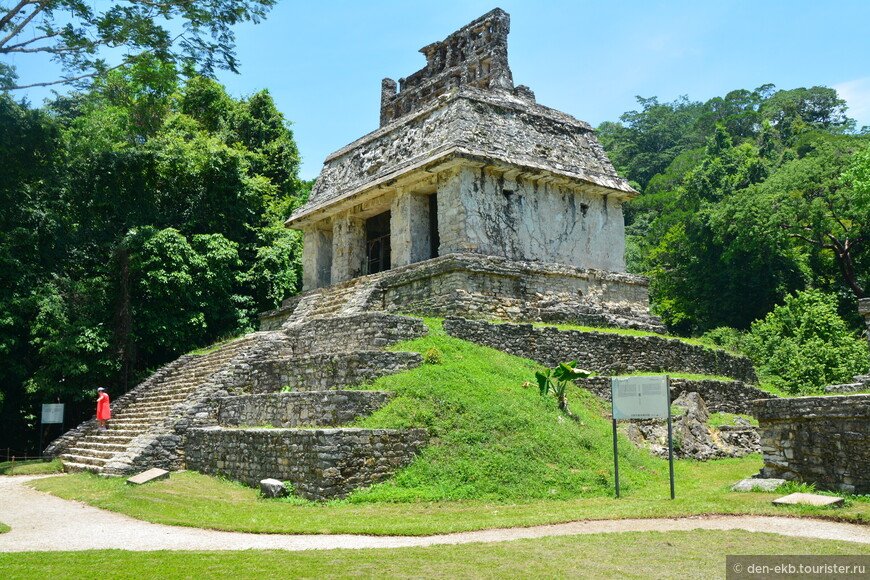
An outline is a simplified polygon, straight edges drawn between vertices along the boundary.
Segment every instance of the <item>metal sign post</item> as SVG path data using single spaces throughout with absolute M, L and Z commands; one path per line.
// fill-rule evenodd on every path
M 670 381 L 668 375 L 654 375 L 652 376 L 626 377 L 612 377 L 611 384 L 612 420 L 616 497 L 620 497 L 618 466 L 617 433 L 617 419 L 668 419 L 668 438 L 670 481 L 670 490 L 671 500 L 675 497 L 674 486 L 673 447 L 672 424 L 670 409 Z

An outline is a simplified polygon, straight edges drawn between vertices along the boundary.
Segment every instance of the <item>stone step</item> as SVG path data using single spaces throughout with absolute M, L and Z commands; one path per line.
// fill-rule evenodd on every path
M 164 413 L 185 400 L 186 399 L 170 401 L 161 401 L 141 403 L 136 403 L 125 408 L 118 412 L 119 417 L 123 415 L 126 416 L 135 413 L 142 413 L 147 414 L 153 412 L 159 412 Z
M 96 466 L 102 468 L 110 459 L 96 457 L 88 455 L 81 455 L 69 453 L 66 453 L 60 456 L 61 461 L 65 463 L 70 462 Z
M 110 443 L 120 442 L 124 440 L 128 441 L 138 435 L 142 433 L 142 431 L 135 430 L 119 429 L 114 430 L 110 428 L 108 430 L 85 436 L 82 440 L 94 441 Z
M 107 431 L 112 432 L 115 434 L 123 434 L 129 432 L 141 433 L 151 427 L 157 421 L 150 421 L 146 422 L 138 421 L 124 422 L 119 421 L 110 423 L 110 427 Z
M 85 464 L 71 461 L 65 461 L 62 459 L 65 471 L 73 473 L 80 472 L 89 472 L 99 474 L 103 472 L 102 466 L 98 466 L 89 464 Z
M 79 443 L 78 447 L 85 447 L 96 450 L 117 453 L 125 451 L 127 448 L 127 444 L 115 443 L 108 443 L 97 441 L 91 442 L 86 445 L 85 446 L 83 441 Z
M 88 457 L 99 459 L 110 459 L 116 455 L 119 451 L 110 451 L 92 448 L 89 446 L 76 446 L 78 447 L 73 447 L 67 450 L 67 455 L 71 456 Z

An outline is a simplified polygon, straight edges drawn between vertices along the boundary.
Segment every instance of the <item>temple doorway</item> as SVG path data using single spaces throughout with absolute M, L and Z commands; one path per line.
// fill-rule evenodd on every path
M 371 274 L 388 270 L 391 268 L 390 257 L 391 252 L 390 239 L 390 226 L 391 212 L 387 211 L 374 216 L 366 220 L 366 254 L 367 258 L 366 269 L 368 274 Z

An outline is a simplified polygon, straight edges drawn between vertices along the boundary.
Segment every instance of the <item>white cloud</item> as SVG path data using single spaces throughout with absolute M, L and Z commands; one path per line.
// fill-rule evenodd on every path
M 841 98 L 846 100 L 848 104 L 848 115 L 856 120 L 858 128 L 866 125 L 870 127 L 870 77 L 865 77 L 833 85 L 833 87 Z

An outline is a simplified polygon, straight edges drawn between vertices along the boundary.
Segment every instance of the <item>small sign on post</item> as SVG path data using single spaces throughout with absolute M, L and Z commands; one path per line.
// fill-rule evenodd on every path
M 61 424 L 65 421 L 63 419 L 64 413 L 64 404 L 42 404 L 42 424 Z
M 61 432 L 63 432 L 64 416 L 64 404 L 43 404 L 41 420 L 42 425 L 51 424 L 61 424 Z M 40 436 L 39 449 L 43 451 L 43 436 L 45 429 L 40 426 Z
M 670 479 L 670 490 L 671 500 L 675 497 L 674 488 L 673 446 L 672 425 L 670 410 L 670 381 L 668 375 L 654 375 L 650 376 L 624 377 L 611 377 L 612 425 L 616 496 L 620 497 L 618 466 L 617 419 L 658 419 L 667 418 Z

